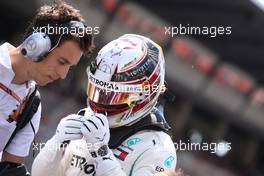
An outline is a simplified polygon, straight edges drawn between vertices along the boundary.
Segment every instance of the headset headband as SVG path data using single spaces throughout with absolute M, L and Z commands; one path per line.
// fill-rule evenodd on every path
M 61 39 L 63 35 L 73 35 L 80 38 L 84 36 L 84 34 L 86 27 L 83 22 L 77 21 L 69 21 L 69 22 L 61 24 L 60 26 L 52 26 L 50 27 L 54 28 L 52 34 L 50 34 L 49 28 L 50 29 L 49 23 L 48 26 L 46 26 L 39 27 L 39 29 L 38 30 L 34 30 L 24 41 L 21 45 L 21 53 L 28 58 L 34 61 L 39 61 L 58 46 L 60 43 Z M 49 35 L 54 35 L 58 35 L 59 33 L 59 37 L 56 43 L 52 48 L 52 44 Z

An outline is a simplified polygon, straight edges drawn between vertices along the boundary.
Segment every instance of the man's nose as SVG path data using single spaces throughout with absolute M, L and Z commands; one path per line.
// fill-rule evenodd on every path
M 65 67 L 60 68 L 58 74 L 60 79 L 65 79 L 68 73 L 70 67 L 69 66 L 65 66 Z

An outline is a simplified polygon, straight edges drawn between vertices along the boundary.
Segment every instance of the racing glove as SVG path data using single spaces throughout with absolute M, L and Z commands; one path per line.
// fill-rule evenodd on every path
M 108 121 L 106 116 L 102 114 L 96 113 L 87 112 L 85 115 L 87 120 L 83 123 L 83 128 L 82 126 L 81 131 L 86 142 L 90 150 L 89 150 L 92 157 L 93 157 L 96 164 L 96 176 L 101 176 L 106 175 L 110 172 L 117 169 L 120 174 L 120 170 L 122 173 L 121 167 L 119 163 L 114 156 L 111 150 L 109 149 L 108 144 L 110 137 L 110 133 Z
M 82 136 L 81 129 L 82 128 L 84 121 L 85 123 L 85 118 L 82 116 L 75 114 L 71 114 L 62 119 L 57 127 L 57 129 L 55 135 L 55 139 L 58 143 L 62 144 L 64 142 L 72 140 L 82 139 L 83 135 Z

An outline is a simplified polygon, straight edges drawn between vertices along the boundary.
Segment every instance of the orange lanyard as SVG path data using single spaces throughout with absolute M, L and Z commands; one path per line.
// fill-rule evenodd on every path
M 21 104 L 22 102 L 19 96 L 10 89 L 6 87 L 6 86 L 1 83 L 0 84 L 0 88 L 8 94 L 12 96 L 14 98 Z
M 14 110 L 8 117 L 7 121 L 10 123 L 14 121 L 18 121 L 22 112 L 25 107 L 26 103 L 28 99 L 29 94 L 30 96 L 30 90 L 27 96 L 23 102 L 21 100 L 19 96 L 10 89 L 6 87 L 6 86 L 1 83 L 0 84 L 0 88 L 8 94 L 10 95 L 20 103 L 20 104 L 17 108 L 17 110 Z

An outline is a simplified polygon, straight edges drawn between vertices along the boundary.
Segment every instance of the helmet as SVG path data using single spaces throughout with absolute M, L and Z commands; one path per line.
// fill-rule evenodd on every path
M 87 104 L 92 110 L 98 113 L 105 113 L 108 119 L 110 128 L 113 128 L 126 125 L 130 125 L 148 115 L 154 108 L 157 102 L 159 95 L 165 90 L 164 83 L 165 69 L 163 52 L 161 47 L 151 40 L 143 36 L 132 34 L 126 34 L 112 41 L 103 47 L 99 52 L 96 58 L 87 69 L 88 78 L 87 95 Z

